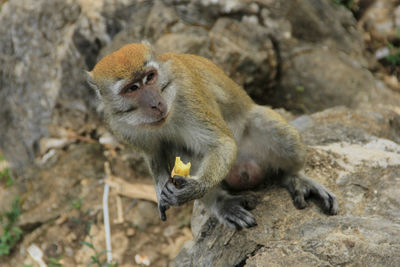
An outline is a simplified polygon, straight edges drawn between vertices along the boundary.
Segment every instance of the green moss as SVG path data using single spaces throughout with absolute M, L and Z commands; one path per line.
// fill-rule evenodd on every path
M 354 6 L 354 0 L 333 0 L 334 3 L 338 5 L 341 5 L 349 9 L 352 9 Z
M 305 89 L 304 86 L 296 86 L 296 88 L 295 88 L 297 92 L 301 92 L 300 93 L 304 92 Z
M 10 254 L 12 250 L 16 245 L 21 238 L 23 233 L 21 229 L 16 225 L 18 220 L 21 213 L 21 208 L 20 210 L 21 203 L 20 199 L 17 195 L 13 201 L 10 210 L 0 214 L 0 222 L 2 229 L 2 234 L 0 237 L 0 257 Z
M 13 180 L 10 174 L 9 168 L 3 169 L 5 170 L 0 171 L 0 183 L 5 185 L 7 187 L 11 187 L 13 184 Z
M 384 58 L 394 66 L 395 65 L 400 65 L 400 47 L 397 47 L 392 44 L 389 44 L 388 47 L 390 51 L 390 54 Z

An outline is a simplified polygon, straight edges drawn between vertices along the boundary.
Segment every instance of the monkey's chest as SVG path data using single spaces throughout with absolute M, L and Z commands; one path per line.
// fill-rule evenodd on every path
M 164 142 L 162 144 L 163 153 L 166 157 L 170 171 L 173 168 L 176 157 L 181 157 L 181 159 L 184 163 L 191 162 L 191 176 L 196 173 L 203 158 L 208 152 L 213 135 L 207 128 L 199 127 L 199 124 L 190 120 L 181 120 L 179 124 L 180 127 L 174 127 L 174 129 L 168 129 L 168 132 L 173 132 L 173 134 L 165 136 Z

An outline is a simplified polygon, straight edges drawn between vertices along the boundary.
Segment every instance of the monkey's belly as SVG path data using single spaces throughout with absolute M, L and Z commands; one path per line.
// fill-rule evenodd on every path
M 262 170 L 258 164 L 252 160 L 241 162 L 236 162 L 235 164 L 225 179 L 227 183 L 232 189 L 239 190 L 244 190 L 253 188 L 259 185 L 263 180 Z

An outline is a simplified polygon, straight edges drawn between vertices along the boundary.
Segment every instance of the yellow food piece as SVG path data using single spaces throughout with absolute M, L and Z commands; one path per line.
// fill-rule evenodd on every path
M 190 173 L 191 163 L 189 162 L 186 164 L 181 161 L 180 157 L 176 157 L 175 164 L 173 169 L 171 173 L 171 177 L 173 177 L 176 175 L 184 177 L 189 177 L 190 175 Z

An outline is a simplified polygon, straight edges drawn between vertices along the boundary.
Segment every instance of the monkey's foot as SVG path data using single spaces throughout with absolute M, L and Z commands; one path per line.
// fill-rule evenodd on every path
M 308 206 L 306 200 L 310 198 L 314 198 L 320 201 L 320 203 L 324 212 L 330 215 L 335 215 L 338 211 L 338 206 L 335 195 L 329 191 L 324 187 L 318 183 L 309 178 L 304 175 L 299 174 L 294 176 L 288 177 L 286 178 L 285 185 L 290 193 L 292 197 L 294 204 L 298 209 L 302 209 Z
M 256 198 L 253 196 L 248 197 L 242 196 L 236 196 L 227 195 L 218 197 L 212 209 L 212 211 L 216 216 L 221 223 L 231 228 L 239 230 L 242 228 L 249 228 L 257 225 L 256 221 L 253 214 L 248 211 L 254 208 L 257 202 Z

